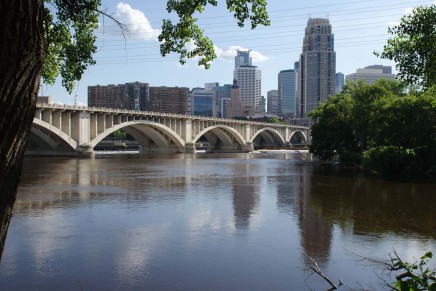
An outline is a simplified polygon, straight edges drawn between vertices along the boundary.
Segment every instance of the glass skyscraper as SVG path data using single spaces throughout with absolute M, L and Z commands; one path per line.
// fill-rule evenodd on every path
M 296 117 L 297 108 L 296 83 L 296 74 L 295 70 L 291 69 L 289 70 L 285 70 L 281 71 L 278 75 L 278 89 L 279 107 L 279 111 L 281 116 L 290 117 Z

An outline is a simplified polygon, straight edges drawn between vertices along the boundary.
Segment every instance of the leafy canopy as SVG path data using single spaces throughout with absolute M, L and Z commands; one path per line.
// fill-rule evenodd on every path
M 96 63 L 92 56 L 96 50 L 95 42 L 96 36 L 92 33 L 98 26 L 98 17 L 101 12 L 98 9 L 101 4 L 101 0 L 78 0 L 74 1 L 64 0 L 45 0 L 44 17 L 44 29 L 45 43 L 44 47 L 45 51 L 43 73 L 42 74 L 43 80 L 49 84 L 53 84 L 60 73 L 62 80 L 62 85 L 71 93 L 74 87 L 75 81 L 80 79 L 88 66 Z
M 100 9 L 102 0 L 44 0 L 44 22 L 43 26 L 45 39 L 44 50 L 44 65 L 42 76 L 45 82 L 52 85 L 58 76 L 62 76 L 62 84 L 71 94 L 76 81 L 80 80 L 87 67 L 96 63 L 93 56 L 97 49 L 95 44 L 96 38 L 93 32 L 98 28 L 98 17 L 102 15 L 111 19 L 117 23 L 122 30 L 127 30 L 125 26 Z M 200 57 L 198 63 L 206 68 L 210 68 L 210 62 L 216 58 L 212 41 L 204 33 L 197 24 L 197 19 L 192 16 L 196 13 L 202 13 L 207 5 L 217 6 L 218 0 L 168 0 L 167 5 L 168 13 L 176 12 L 178 21 L 174 23 L 168 19 L 163 19 L 162 32 L 158 38 L 161 43 L 160 49 L 162 57 L 172 52 L 180 54 L 180 63 L 184 64 L 186 58 Z M 243 27 L 246 20 L 251 21 L 251 29 L 259 25 L 269 25 L 268 15 L 266 10 L 267 0 L 226 0 L 227 8 L 237 20 L 239 27 Z M 187 46 L 190 42 L 194 45 L 194 49 L 188 51 Z
M 375 52 L 376 55 L 382 58 L 395 61 L 398 72 L 397 77 L 408 85 L 413 87 L 417 86 L 426 89 L 436 84 L 436 6 L 432 5 L 428 7 L 416 7 L 411 14 L 405 15 L 401 20 L 399 25 L 389 28 L 388 31 L 393 37 L 389 39 L 384 47 L 383 52 Z
M 182 65 L 186 62 L 186 58 L 200 57 L 198 64 L 206 68 L 210 68 L 210 62 L 216 58 L 212 42 L 208 37 L 204 35 L 204 31 L 197 24 L 198 19 L 194 17 L 194 13 L 202 13 L 207 5 L 218 6 L 218 0 L 169 0 L 167 4 L 167 9 L 168 13 L 176 12 L 179 20 L 176 24 L 169 19 L 163 19 L 162 31 L 158 38 L 161 43 L 160 48 L 163 57 L 173 52 L 180 55 L 179 61 Z M 243 27 L 247 19 L 251 22 L 251 28 L 253 29 L 260 25 L 269 25 L 270 23 L 266 9 L 267 4 L 267 0 L 226 0 L 228 10 L 233 14 L 237 21 L 238 27 Z M 187 49 L 187 44 L 191 44 L 195 47 L 191 50 Z

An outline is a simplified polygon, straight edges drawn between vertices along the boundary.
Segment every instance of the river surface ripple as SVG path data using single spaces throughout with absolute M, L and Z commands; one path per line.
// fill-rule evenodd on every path
M 337 282 L 339 276 L 348 288 L 378 290 L 387 288 L 382 279 L 392 282 L 392 276 L 380 265 L 360 257 L 386 261 L 394 249 L 406 260 L 412 260 L 431 250 L 436 255 L 436 185 L 385 182 L 379 179 L 366 178 L 356 169 L 346 169 L 308 162 L 300 154 L 267 152 L 246 154 L 194 154 L 141 156 L 135 155 L 99 155 L 93 159 L 26 157 L 22 178 L 0 265 L 0 290 L 314 290 L 326 290 L 330 287 L 322 278 L 310 271 L 311 257 L 332 281 Z

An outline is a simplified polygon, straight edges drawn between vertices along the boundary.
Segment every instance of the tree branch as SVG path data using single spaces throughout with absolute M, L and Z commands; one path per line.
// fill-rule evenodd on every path
M 325 280 L 332 286 L 332 288 L 328 290 L 336 290 L 337 288 L 337 286 L 324 274 L 323 274 L 316 261 L 311 257 L 304 251 L 302 252 L 312 261 L 315 266 L 310 266 L 310 270 L 311 269 Z M 340 285 L 338 286 L 343 285 L 343 284 L 342 280 L 339 278 Z

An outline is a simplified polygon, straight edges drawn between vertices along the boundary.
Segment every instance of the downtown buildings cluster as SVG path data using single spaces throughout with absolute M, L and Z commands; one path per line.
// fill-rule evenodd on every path
M 88 106 L 119 108 L 144 111 L 153 111 L 225 118 L 266 116 L 267 115 L 280 117 L 284 120 L 303 125 L 309 125 L 308 113 L 317 107 L 320 102 L 325 102 L 329 96 L 334 95 L 341 91 L 344 81 L 344 75 L 336 72 L 336 53 L 334 49 L 334 36 L 331 25 L 328 19 L 318 18 L 310 18 L 307 24 L 303 41 L 302 51 L 298 61 L 294 62 L 294 68 L 279 71 L 277 81 L 278 88 L 268 91 L 266 99 L 261 93 L 261 71 L 257 66 L 253 66 L 249 51 L 238 51 L 235 60 L 235 65 L 233 73 L 233 80 L 230 84 L 206 83 L 203 88 L 198 87 L 190 89 L 186 87 L 153 87 L 147 83 L 135 82 L 116 85 L 96 86 L 88 86 Z M 346 80 L 355 81 L 362 80 L 371 83 L 380 78 L 395 79 L 391 67 L 376 65 L 359 69 L 354 73 L 346 76 Z

